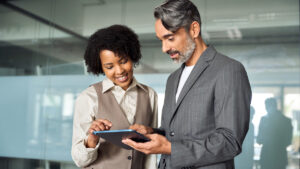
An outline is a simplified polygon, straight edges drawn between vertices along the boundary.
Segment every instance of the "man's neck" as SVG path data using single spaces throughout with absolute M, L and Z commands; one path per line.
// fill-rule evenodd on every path
M 198 38 L 195 40 L 196 46 L 194 51 L 192 55 L 189 60 L 185 62 L 185 65 L 188 66 L 192 66 L 196 64 L 202 53 L 206 50 L 207 46 L 204 42 L 200 36 L 199 38 Z

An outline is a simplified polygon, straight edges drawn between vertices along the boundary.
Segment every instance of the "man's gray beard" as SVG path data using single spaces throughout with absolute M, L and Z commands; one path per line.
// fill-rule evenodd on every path
M 187 45 L 185 51 L 181 54 L 179 55 L 178 59 L 176 59 L 172 60 L 176 63 L 183 63 L 189 60 L 192 55 L 194 51 L 196 46 L 195 41 L 194 43 L 190 37 L 188 37 L 187 40 Z

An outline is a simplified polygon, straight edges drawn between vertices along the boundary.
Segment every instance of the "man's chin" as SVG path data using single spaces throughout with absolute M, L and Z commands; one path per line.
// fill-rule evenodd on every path
M 182 63 L 186 62 L 187 59 L 179 58 L 174 58 L 172 59 L 174 63 L 178 64 L 182 64 Z
M 174 59 L 176 58 L 172 59 L 173 63 L 178 64 L 180 64 L 181 63 L 179 59 Z

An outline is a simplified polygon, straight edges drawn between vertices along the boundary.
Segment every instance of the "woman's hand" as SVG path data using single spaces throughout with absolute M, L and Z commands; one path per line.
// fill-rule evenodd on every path
M 94 120 L 89 129 L 88 132 L 89 133 L 86 145 L 87 148 L 95 148 L 99 141 L 99 137 L 93 134 L 94 131 L 98 131 L 109 130 L 111 128 L 112 124 L 111 122 L 105 119 L 98 119 Z
M 153 133 L 153 129 L 150 127 L 138 124 L 133 124 L 135 125 L 132 125 L 128 128 L 134 130 L 135 130 L 140 133 L 144 135 L 148 134 L 152 134 Z

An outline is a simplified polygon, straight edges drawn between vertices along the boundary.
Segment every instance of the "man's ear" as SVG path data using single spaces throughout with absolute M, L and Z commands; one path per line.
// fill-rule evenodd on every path
M 198 38 L 199 35 L 201 30 L 200 29 L 200 25 L 197 21 L 193 21 L 190 26 L 190 34 L 192 38 Z

